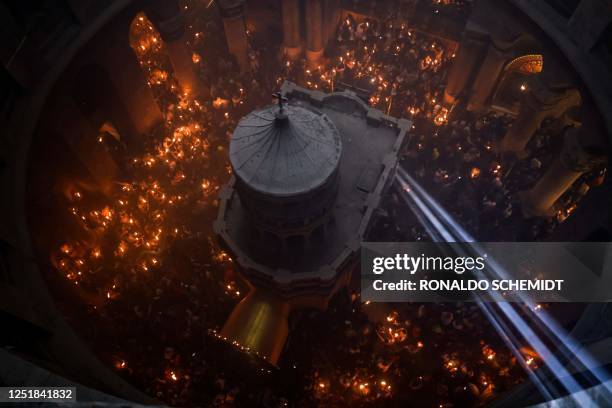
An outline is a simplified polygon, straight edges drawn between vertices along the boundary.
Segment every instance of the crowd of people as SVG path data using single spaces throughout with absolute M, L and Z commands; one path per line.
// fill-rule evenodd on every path
M 219 46 L 224 40 L 220 22 L 212 13 L 200 13 L 189 25 L 190 44 L 206 93 L 194 99 L 181 93 L 159 38 L 143 14 L 132 32 L 136 52 L 166 118 L 166 126 L 146 142 L 142 154 L 125 154 L 121 186 L 109 204 L 74 195 L 69 203 L 70 212 L 83 220 L 89 236 L 104 236 L 88 246 L 80 236 L 53 253 L 53 266 L 69 278 L 66 284 L 53 283 L 59 291 L 80 291 L 78 296 L 65 297 L 64 313 L 101 358 L 135 386 L 167 404 L 178 406 L 369 406 L 402 406 L 416 401 L 441 407 L 480 405 L 525 379 L 518 361 L 494 334 L 475 305 L 436 304 L 375 305 L 361 302 L 356 290 L 339 293 L 326 312 L 300 311 L 291 316 L 291 335 L 277 369 L 258 361 L 240 370 L 218 356 L 220 346 L 210 330 L 218 330 L 247 289 L 233 270 L 231 258 L 215 243 L 212 231 L 218 188 L 230 177 L 226 149 L 236 122 L 247 112 L 271 102 L 270 96 L 286 78 L 307 87 L 332 92 L 349 88 L 365 93 L 370 104 L 393 116 L 409 118 L 414 124 L 409 141 L 402 152 L 402 166 L 413 175 L 443 204 L 471 234 L 482 240 L 540 239 L 564 217 L 518 223 L 515 193 L 534 183 L 553 158 L 551 127 L 544 126 L 531 141 L 529 158 L 519 161 L 502 158 L 494 149 L 513 119 L 508 114 L 492 113 L 477 117 L 457 109 L 449 115 L 441 103 L 447 73 L 455 55 L 456 42 L 415 30 L 407 20 L 346 17 L 340 22 L 320 66 L 312 68 L 304 61 L 291 61 L 279 55 L 280 45 L 250 34 L 249 69 L 241 70 L 235 59 Z M 429 240 L 395 190 L 391 189 L 370 238 L 382 241 Z M 582 179 L 563 199 L 564 209 L 572 208 L 585 190 L 581 183 L 592 185 L 602 181 L 600 173 Z M 464 16 L 468 2 L 441 2 L 450 10 Z M 527 348 L 520 350 L 529 366 L 538 367 L 539 357 Z M 74 308 L 74 302 L 86 302 L 87 308 Z

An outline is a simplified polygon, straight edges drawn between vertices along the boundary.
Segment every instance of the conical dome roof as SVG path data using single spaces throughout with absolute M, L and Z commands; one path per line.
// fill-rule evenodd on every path
M 326 115 L 319 114 L 298 106 L 284 106 L 284 114 L 279 114 L 278 105 L 272 105 L 260 110 L 254 111 L 242 118 L 235 129 L 230 142 L 230 159 L 234 173 L 241 181 L 260 193 L 276 196 L 290 196 L 308 192 L 324 184 L 338 167 L 342 150 L 340 136 L 335 126 Z

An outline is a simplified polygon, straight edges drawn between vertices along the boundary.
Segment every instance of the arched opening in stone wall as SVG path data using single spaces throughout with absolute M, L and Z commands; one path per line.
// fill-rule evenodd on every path
M 517 115 L 518 111 L 521 94 L 529 88 L 530 79 L 534 76 L 542 72 L 544 63 L 542 54 L 527 54 L 518 57 L 507 63 L 501 75 L 497 86 L 492 98 L 492 107 L 497 110 Z

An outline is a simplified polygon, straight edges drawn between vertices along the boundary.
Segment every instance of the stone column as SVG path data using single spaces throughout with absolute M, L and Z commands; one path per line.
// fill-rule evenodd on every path
M 335 39 L 336 28 L 341 17 L 341 4 L 340 0 L 323 0 L 323 16 L 324 24 L 323 33 L 324 43 L 327 44 L 331 40 Z
M 494 86 L 497 82 L 503 70 L 505 62 L 509 59 L 507 53 L 498 49 L 491 43 L 484 60 L 479 70 L 473 85 L 472 90 L 467 107 L 468 111 L 477 112 L 483 111 Z
M 486 34 L 479 31 L 470 30 L 466 30 L 463 36 L 448 76 L 447 83 L 444 94 L 444 104 L 448 107 L 455 105 L 468 82 L 472 77 L 486 50 L 486 43 L 487 39 Z
M 192 53 L 188 46 L 185 31 L 185 15 L 181 10 L 177 0 L 158 0 L 149 7 L 146 12 L 151 21 L 159 32 L 164 43 L 169 58 L 173 68 L 174 75 L 184 91 L 195 96 L 201 96 L 205 94 L 202 81 L 198 76 L 197 67 L 193 62 Z
M 553 215 L 553 205 L 582 174 L 591 170 L 595 167 L 604 163 L 606 157 L 602 149 L 595 147 L 582 145 L 581 128 L 570 128 L 565 132 L 563 149 L 560 155 L 536 184 L 529 190 L 519 194 L 521 200 L 524 217 L 545 216 Z
M 492 38 L 485 56 L 472 86 L 470 98 L 468 102 L 467 109 L 474 112 L 480 112 L 484 111 L 495 86 L 497 85 L 506 65 L 515 55 L 515 51 L 525 36 L 521 33 L 508 33 L 505 32 L 497 34 Z
M 517 117 L 512 125 L 506 133 L 500 144 L 500 152 L 511 152 L 520 157 L 524 156 L 524 149 L 535 132 L 541 125 L 544 120 L 548 118 L 552 118 L 556 119 L 560 117 L 570 108 L 579 105 L 581 101 L 581 97 L 578 90 L 569 86 L 557 86 L 549 87 L 541 81 L 533 81 L 533 89 L 528 90 Z
M 129 43 L 129 30 L 132 19 L 126 18 L 109 27 L 103 34 L 98 37 L 100 42 L 97 46 L 99 50 L 95 55 L 96 60 L 106 71 L 116 93 L 117 100 L 108 101 L 109 104 L 119 104 L 126 109 L 129 124 L 129 133 L 136 133 L 126 137 L 135 137 L 149 133 L 153 126 L 163 121 L 163 116 L 135 54 Z M 119 124 L 113 120 L 115 126 Z
M 249 70 L 248 45 L 244 12 L 245 0 L 218 0 L 218 3 L 222 17 L 228 50 L 236 59 L 242 72 Z
M 318 66 L 324 53 L 323 26 L 323 15 L 322 0 L 309 0 L 305 2 L 305 18 L 306 40 L 306 58 L 308 63 L 311 68 L 314 68 Z
M 53 104 L 53 113 L 49 118 L 56 134 L 61 136 L 82 164 L 89 172 L 103 193 L 108 194 L 112 191 L 112 184 L 118 174 L 118 166 L 103 144 L 98 142 L 99 132 L 87 119 L 78 108 L 73 98 L 64 93 L 59 93 Z
M 282 2 L 283 42 L 284 52 L 290 60 L 296 60 L 301 53 L 302 49 L 301 43 L 300 20 L 300 11 L 299 0 L 283 0 Z

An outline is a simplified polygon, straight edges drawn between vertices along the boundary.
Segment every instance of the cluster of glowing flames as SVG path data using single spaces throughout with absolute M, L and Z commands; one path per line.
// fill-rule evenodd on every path
M 205 108 L 198 101 L 181 92 L 172 77 L 161 37 L 146 16 L 139 14 L 132 25 L 131 44 L 153 90 L 164 88 L 177 96 L 179 102 L 165 109 L 166 117 L 165 136 L 147 142 L 144 153 L 130 159 L 130 164 L 134 179 L 119 184 L 104 205 L 91 206 L 82 191 L 71 191 L 69 197 L 71 204 L 70 211 L 82 225 L 85 238 L 64 243 L 52 256 L 53 265 L 76 285 L 86 282 L 113 256 L 117 270 L 143 273 L 163 264 L 163 251 L 175 240 L 185 235 L 189 228 L 172 215 L 177 209 L 204 200 L 210 200 L 219 187 L 219 182 L 201 177 L 196 169 L 208 160 L 211 153 L 205 124 L 195 119 Z M 384 65 L 373 61 L 376 47 L 364 46 L 366 58 L 357 59 L 351 50 L 339 57 L 337 63 L 304 70 L 304 82 L 311 88 L 332 91 L 338 70 L 353 68 L 357 78 L 367 77 L 376 87 L 370 101 L 373 105 L 389 110 L 392 102 L 391 83 L 384 76 Z M 100 279 L 93 279 L 98 292 L 107 300 L 115 299 L 120 294 L 119 279 L 105 280 L 105 290 L 100 290 Z M 437 70 L 444 57 L 442 49 L 432 42 L 431 46 L 436 52 L 435 58 L 428 56 L 421 63 L 422 69 Z M 433 122 L 439 126 L 447 122 L 448 115 L 447 108 L 439 108 Z M 213 107 L 217 109 L 228 109 L 228 100 L 214 100 Z M 200 63 L 201 56 L 194 54 L 194 63 Z M 286 61 L 287 72 L 293 63 Z M 432 98 L 431 103 L 435 105 L 436 99 Z M 196 41 L 201 33 L 196 33 Z
M 209 161 L 211 150 L 204 123 L 196 119 L 204 108 L 197 100 L 181 95 L 169 72 L 164 69 L 163 44 L 157 32 L 148 19 L 141 14 L 136 19 L 132 27 L 131 43 L 152 88 L 164 87 L 176 94 L 179 102 L 166 108 L 166 122 L 162 136 L 147 140 L 143 154 L 129 158 L 129 170 L 133 177 L 130 181 L 118 182 L 103 204 L 92 204 L 84 192 L 69 189 L 68 198 L 71 203 L 69 210 L 82 227 L 82 237 L 62 244 L 58 250 L 52 254 L 52 263 L 71 282 L 94 290 L 100 296 L 92 302 L 98 306 L 102 300 L 112 300 L 120 296 L 120 278 L 108 273 L 146 273 L 163 265 L 164 251 L 176 240 L 189 234 L 188 222 L 182 221 L 178 213 L 212 200 L 220 185 L 217 181 L 202 177 L 202 167 Z M 216 248 L 217 255 L 212 257 L 222 263 L 231 260 Z M 114 262 L 114 268 L 105 271 L 104 276 L 111 279 L 102 279 L 101 269 Z
M 120 281 L 111 273 L 145 274 L 164 265 L 164 252 L 176 240 L 189 235 L 188 223 L 176 215 L 181 209 L 212 201 L 219 187 L 219 181 L 202 177 L 202 163 L 206 163 L 213 154 L 207 132 L 208 124 L 195 119 L 205 109 L 198 101 L 181 92 L 164 63 L 165 56 L 161 38 L 147 18 L 140 14 L 133 25 L 132 46 L 153 90 L 160 86 L 174 93 L 180 102 L 167 108 L 164 134 L 145 143 L 144 153 L 129 159 L 129 167 L 134 176 L 132 180 L 119 183 L 103 205 L 91 205 L 84 192 L 71 190 L 69 196 L 71 203 L 69 211 L 81 225 L 83 232 L 82 238 L 63 243 L 52 255 L 53 264 L 71 283 L 95 289 L 99 296 L 94 304 L 115 300 L 121 294 Z M 377 49 L 365 46 L 366 58 L 358 60 L 350 50 L 330 64 L 303 72 L 305 85 L 314 89 L 333 91 L 336 77 L 346 67 L 353 69 L 357 78 L 366 77 L 376 89 L 369 102 L 373 105 L 389 112 L 392 101 L 393 82 L 384 77 L 383 64 L 371 62 Z M 354 395 L 370 399 L 392 397 L 391 378 L 380 378 L 380 373 L 372 373 L 359 369 L 335 380 L 343 390 L 352 390 Z M 418 353 L 426 346 L 399 317 L 397 312 L 392 312 L 377 329 L 378 340 L 385 346 L 406 348 L 412 353 Z M 459 373 L 464 365 L 456 354 L 443 356 L 443 367 L 451 375 Z M 318 377 L 312 382 L 315 395 L 323 400 L 331 391 L 332 385 L 329 380 Z M 422 69 L 437 70 L 444 59 L 443 51 L 439 51 L 434 58 L 427 56 L 420 64 Z M 479 386 L 481 397 L 492 394 L 494 387 L 492 380 L 482 373 Z M 231 261 L 230 257 L 209 241 L 213 261 L 223 264 Z M 447 123 L 449 110 L 439 106 L 433 116 L 434 124 L 440 126 Z M 522 350 L 527 366 L 537 367 L 539 357 L 529 350 Z M 482 350 L 484 359 L 491 364 L 496 364 L 496 352 L 487 345 Z M 169 368 L 165 374 L 166 380 L 174 382 L 183 378 L 179 370 Z M 225 293 L 238 299 L 241 294 L 232 281 L 225 285 Z M 216 109 L 228 109 L 229 101 L 218 99 L 211 104 Z M 119 370 L 128 370 L 126 359 L 118 359 L 115 366 Z M 100 279 L 102 267 L 113 265 L 112 273 L 105 269 L 106 279 Z M 423 381 L 423 377 L 416 377 L 413 383 L 416 390 Z M 199 54 L 193 53 L 193 64 L 199 64 L 202 58 Z M 481 169 L 473 168 L 470 175 L 474 178 L 479 176 Z M 295 63 L 287 61 L 285 65 L 287 75 Z M 409 113 L 416 116 L 417 108 L 407 108 Z M 233 344 L 240 350 L 250 352 L 243 345 Z M 437 104 L 434 96 L 430 101 L 432 108 Z M 277 82 L 282 83 L 285 77 L 279 76 Z M 431 49 L 438 49 L 434 42 Z M 396 54 L 401 50 L 399 45 Z
M 375 55 L 381 51 L 376 44 L 363 46 L 363 56 L 358 58 L 352 49 L 325 64 L 312 68 L 303 69 L 304 77 L 304 86 L 328 92 L 335 92 L 338 78 L 346 69 L 351 69 L 356 79 L 368 79 L 373 91 L 369 99 L 370 105 L 389 114 L 391 109 L 398 86 L 394 78 L 388 78 L 384 68 L 389 65 L 376 60 Z M 432 73 L 436 73 L 442 66 L 445 61 L 454 57 L 454 53 L 446 57 L 444 48 L 434 40 L 429 46 L 433 55 L 426 55 L 419 63 L 420 70 Z M 437 127 L 447 124 L 450 112 L 448 108 L 438 105 L 439 98 L 433 96 L 427 101 L 430 106 L 432 121 Z M 284 75 L 277 76 L 277 85 L 281 85 L 285 78 L 290 77 L 292 68 L 298 63 L 287 60 L 284 65 L 285 70 Z M 407 107 L 406 112 L 411 117 L 428 114 L 414 107 Z M 410 47 L 405 41 L 395 46 L 393 54 L 398 57 L 403 48 Z M 402 23 L 400 29 L 406 34 L 405 38 L 407 39 L 416 35 Z M 346 20 L 343 24 L 351 25 L 351 20 Z

